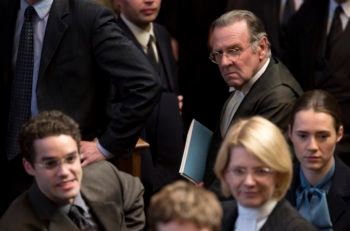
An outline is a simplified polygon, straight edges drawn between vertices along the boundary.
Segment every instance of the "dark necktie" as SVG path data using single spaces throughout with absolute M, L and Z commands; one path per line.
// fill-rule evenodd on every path
M 150 36 L 147 46 L 147 55 L 152 64 L 155 68 L 157 70 L 159 70 L 158 62 L 157 61 L 153 47 L 153 38 L 154 37 Z
M 342 7 L 339 4 L 335 10 L 331 26 L 330 31 L 328 37 L 327 43 L 326 56 L 329 60 L 330 56 L 331 58 L 332 50 L 337 42 L 341 36 L 343 32 L 340 16 L 340 15 L 343 11 Z
M 30 111 L 31 105 L 32 81 L 33 74 L 34 58 L 33 31 L 32 19 L 36 12 L 32 6 L 28 6 L 24 15 L 24 21 L 21 32 L 20 37 L 18 50 L 15 71 L 14 78 L 12 84 L 11 99 L 9 119 L 6 146 L 7 144 L 7 153 L 8 159 L 12 159 L 19 153 L 18 136 L 22 126 L 30 117 L 31 113 Z
M 89 231 L 97 230 L 95 226 L 94 227 L 94 223 L 83 215 L 83 210 L 79 207 L 75 205 L 72 205 L 68 215 L 70 218 L 77 226 L 80 230 Z
M 285 6 L 283 13 L 282 20 L 281 24 L 284 29 L 287 25 L 290 18 L 295 12 L 295 7 L 294 0 L 287 0 Z

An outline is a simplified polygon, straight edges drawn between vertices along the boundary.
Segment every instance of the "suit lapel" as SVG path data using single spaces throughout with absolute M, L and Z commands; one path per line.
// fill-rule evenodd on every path
M 221 201 L 221 205 L 223 209 L 222 227 L 222 231 L 230 231 L 234 230 L 236 219 L 237 221 L 238 215 L 238 209 L 236 200 L 228 200 L 226 201 Z
M 163 41 L 162 34 L 155 23 L 153 24 L 154 28 L 153 27 L 156 38 L 156 46 L 158 51 L 159 63 L 163 65 L 164 69 L 165 75 L 172 91 L 173 90 L 175 89 L 174 83 L 171 79 L 175 79 L 171 74 L 171 67 L 168 65 L 171 65 L 169 61 L 167 61 L 169 56 L 165 43 L 161 43 L 158 41 Z M 117 23 L 123 30 L 128 38 L 133 41 L 136 46 L 144 53 L 142 46 L 140 44 L 129 28 L 125 23 L 121 17 L 118 17 Z
M 331 74 L 339 69 L 339 67 L 344 66 L 344 62 L 347 62 L 350 58 L 350 53 L 348 52 L 344 52 L 344 48 L 349 46 L 350 34 L 350 23 L 348 23 L 347 26 L 346 26 L 342 36 L 339 41 L 335 46 L 329 63 L 329 69 Z
M 68 0 L 60 0 L 58 1 L 54 1 L 50 10 L 50 13 L 47 24 L 46 29 L 44 41 L 42 49 L 42 54 L 39 73 L 39 79 L 42 77 L 48 65 L 51 61 L 53 56 L 56 51 L 58 46 L 61 41 L 65 31 L 69 28 L 71 17 L 68 17 L 70 13 L 69 11 Z
M 344 200 L 343 200 L 341 196 L 345 197 L 349 197 L 350 195 L 350 191 L 347 184 L 346 178 L 343 177 L 346 170 L 347 166 L 343 166 L 346 165 L 339 161 L 337 157 L 335 157 L 335 164 L 336 168 L 334 177 L 333 178 L 331 189 L 327 195 L 327 201 L 329 209 L 331 212 L 330 214 L 332 222 L 336 223 L 340 217 L 345 215 L 346 209 L 346 204 Z
M 117 23 L 122 29 L 127 38 L 131 40 L 142 52 L 142 53 L 146 54 L 145 53 L 141 45 L 137 40 L 133 33 L 132 32 L 120 16 L 119 16 L 117 20 Z
M 271 56 L 269 65 L 268 66 L 265 71 L 253 85 L 249 91 L 246 95 L 241 103 L 237 109 L 234 118 L 244 117 L 256 114 L 255 110 L 252 109 L 252 105 L 255 105 L 257 100 L 259 100 L 262 96 L 263 95 L 270 91 L 270 89 L 274 87 L 276 84 L 275 77 L 276 73 L 271 73 L 272 69 L 272 68 L 276 68 L 276 61 Z M 234 120 L 231 120 L 231 125 L 233 124 Z
M 126 228 L 124 220 L 121 219 L 123 218 L 120 214 L 124 213 L 118 209 L 113 203 L 105 202 L 99 202 L 93 201 L 95 202 L 88 201 L 88 199 L 86 199 L 93 213 L 102 226 L 103 230 L 109 231 L 116 230 L 117 227 L 119 227 L 118 231 L 119 230 L 123 230 Z
M 81 192 L 84 199 L 87 204 L 90 208 L 91 213 L 93 214 L 99 223 L 102 227 L 101 228 L 106 231 L 110 231 L 118 229 L 118 230 L 122 230 L 126 229 L 126 225 L 124 219 L 123 211 L 114 203 L 107 200 L 98 200 L 95 198 L 99 198 L 98 192 L 89 189 L 83 184 L 81 188 Z
M 166 41 L 163 39 L 165 39 L 162 33 L 161 34 L 157 24 L 155 23 L 153 24 L 154 28 L 154 32 L 157 39 L 156 40 L 157 47 L 158 51 L 159 58 L 161 62 L 159 62 L 163 65 L 166 79 L 167 79 L 167 83 L 169 84 L 170 88 L 169 90 L 173 91 L 175 89 L 174 82 L 173 82 L 175 78 L 172 75 L 171 70 L 172 70 L 170 61 L 173 55 L 171 52 L 169 55 L 169 49 L 167 49 L 167 43 L 159 41 Z
M 75 231 L 79 231 L 79 230 L 70 219 L 69 217 L 62 213 L 58 212 L 52 217 L 52 218 L 48 228 L 48 230 L 53 231 L 60 231 L 64 230 Z

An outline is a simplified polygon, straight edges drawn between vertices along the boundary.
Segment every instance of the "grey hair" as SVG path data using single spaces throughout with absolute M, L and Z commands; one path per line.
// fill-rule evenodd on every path
M 248 29 L 250 36 L 250 42 L 252 46 L 253 51 L 255 52 L 260 41 L 263 37 L 266 37 L 268 46 L 268 50 L 266 54 L 266 58 L 271 56 L 271 49 L 270 47 L 271 45 L 268 39 L 267 32 L 266 34 L 265 28 L 262 22 L 255 14 L 250 11 L 246 10 L 231 10 L 233 11 L 229 11 L 222 15 L 214 21 L 211 25 L 211 32 L 217 27 L 224 27 L 240 21 L 245 21 L 247 24 Z

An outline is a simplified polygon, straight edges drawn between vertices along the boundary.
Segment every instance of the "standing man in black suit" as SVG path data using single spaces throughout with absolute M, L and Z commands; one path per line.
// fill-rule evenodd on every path
M 339 156 L 346 164 L 350 166 L 350 155 L 348 154 L 350 147 L 350 68 L 350 48 L 349 44 L 350 34 L 349 18 L 350 14 L 350 1 L 346 0 L 311 0 L 305 2 L 288 26 L 287 37 L 287 47 L 285 56 L 283 58 L 284 62 L 298 81 L 304 90 L 321 89 L 328 91 L 337 99 L 342 111 L 342 120 L 344 128 L 344 132 L 343 137 L 337 145 L 335 154 Z M 334 44 L 329 47 L 332 47 L 332 52 L 327 48 L 329 35 L 331 30 L 331 26 L 338 4 L 340 7 L 340 15 L 335 18 L 340 22 L 335 24 L 340 26 L 340 33 Z
M 82 134 L 81 150 L 83 166 L 98 160 L 104 159 L 116 155 L 130 155 L 148 118 L 159 100 L 160 87 L 153 68 L 138 48 L 125 37 L 115 21 L 115 16 L 111 10 L 97 3 L 87 0 L 5 0 L 0 2 L 0 20 L 3 24 L 0 39 L 0 73 L 4 88 L 5 103 L 3 105 L 5 113 L 3 124 L 4 138 L 12 128 L 8 126 L 12 85 L 15 74 L 15 64 L 22 25 L 24 18 L 24 13 L 29 5 L 35 9 L 32 21 L 34 38 L 34 62 L 31 100 L 31 105 L 25 105 L 31 108 L 31 116 L 43 110 L 55 109 L 60 110 L 69 115 L 79 123 Z M 27 188 L 30 181 L 24 181 L 25 174 L 22 168 L 21 158 L 15 153 L 6 152 L 5 148 L 10 142 L 3 139 L 2 145 L 1 176 L 7 175 L 3 187 L 12 191 L 8 195 L 13 195 Z M 8 160 L 3 156 L 7 154 Z
M 153 22 L 157 16 L 160 9 L 161 0 L 115 0 L 118 5 L 120 12 L 117 21 L 118 25 L 122 28 L 128 38 L 133 41 L 142 53 L 149 58 L 155 69 L 159 74 L 157 77 L 162 87 L 161 99 L 154 109 L 151 117 L 147 122 L 142 138 L 150 144 L 150 148 L 145 150 L 142 154 L 142 181 L 145 186 L 145 199 L 146 207 L 151 195 L 156 192 L 165 185 L 179 178 L 179 169 L 183 152 L 185 135 L 183 121 L 181 116 L 182 98 L 178 91 L 177 65 L 174 56 L 171 45 L 171 37 L 167 30 L 162 26 Z M 148 56 L 153 53 L 154 57 Z
M 279 127 L 283 132 L 287 132 L 289 120 L 289 115 L 294 102 L 302 93 L 302 89 L 285 66 L 279 60 L 271 55 L 270 44 L 262 22 L 256 15 L 249 11 L 243 10 L 234 10 L 226 13 L 213 22 L 211 29 L 211 35 L 212 51 L 210 55 L 211 60 L 218 65 L 223 78 L 232 91 L 231 95 L 226 101 L 222 111 L 221 117 L 213 136 L 209 150 L 204 181 L 204 186 L 215 191 L 219 196 L 219 180 L 214 176 L 213 167 L 217 153 L 222 141 L 230 125 L 241 118 L 255 115 L 259 115 L 268 119 Z

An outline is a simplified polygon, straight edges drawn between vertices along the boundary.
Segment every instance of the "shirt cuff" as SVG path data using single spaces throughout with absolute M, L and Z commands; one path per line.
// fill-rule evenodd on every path
M 107 150 L 103 147 L 101 145 L 98 141 L 97 143 L 97 147 L 101 152 L 107 159 L 113 157 L 113 154 Z

